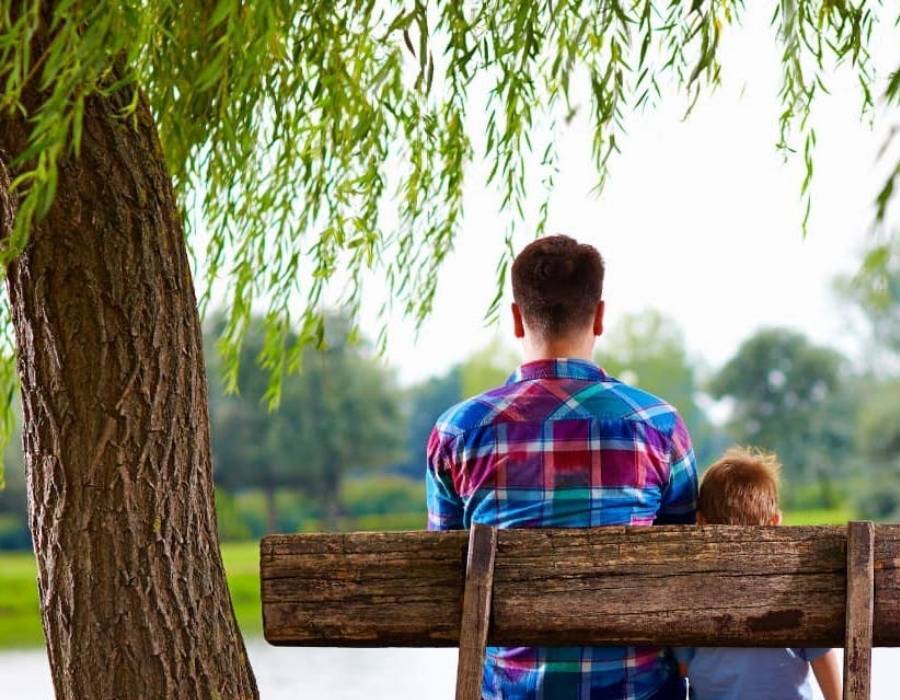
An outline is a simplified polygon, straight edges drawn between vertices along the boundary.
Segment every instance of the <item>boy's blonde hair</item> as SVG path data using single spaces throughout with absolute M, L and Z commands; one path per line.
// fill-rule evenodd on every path
M 781 466 L 776 454 L 748 448 L 733 447 L 707 469 L 700 482 L 698 509 L 705 521 L 711 524 L 766 525 L 772 523 L 779 513 L 779 477 Z

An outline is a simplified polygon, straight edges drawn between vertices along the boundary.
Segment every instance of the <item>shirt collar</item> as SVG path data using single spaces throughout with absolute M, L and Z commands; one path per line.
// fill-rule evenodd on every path
M 557 358 L 553 359 L 543 359 L 521 364 L 507 380 L 506 385 L 526 380 L 564 378 L 591 381 L 602 381 L 608 378 L 605 372 L 598 366 L 592 362 L 586 360 L 573 358 Z

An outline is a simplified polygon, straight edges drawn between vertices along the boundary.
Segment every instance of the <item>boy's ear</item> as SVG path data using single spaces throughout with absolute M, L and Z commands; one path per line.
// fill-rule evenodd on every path
M 782 524 L 783 516 L 782 511 L 778 510 L 770 522 L 771 525 L 777 526 Z

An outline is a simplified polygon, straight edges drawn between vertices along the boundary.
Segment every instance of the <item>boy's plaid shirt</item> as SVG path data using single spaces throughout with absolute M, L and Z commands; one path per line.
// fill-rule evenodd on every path
M 429 439 L 426 484 L 429 530 L 463 529 L 475 522 L 506 528 L 537 527 L 580 527 L 694 522 L 697 490 L 696 466 L 688 430 L 674 408 L 657 397 L 613 379 L 591 362 L 572 359 L 534 361 L 521 366 L 504 385 L 451 408 L 438 421 Z M 604 647 L 512 648 L 490 647 L 487 654 L 482 696 L 489 700 L 551 700 L 588 699 L 642 700 L 670 696 L 660 692 L 675 671 L 669 653 L 660 649 Z

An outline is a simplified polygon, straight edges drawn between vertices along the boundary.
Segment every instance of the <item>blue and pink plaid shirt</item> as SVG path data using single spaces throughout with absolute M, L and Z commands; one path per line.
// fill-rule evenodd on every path
M 429 530 L 467 529 L 474 522 L 505 528 L 540 527 L 580 527 L 694 522 L 697 490 L 696 466 L 688 430 L 674 408 L 657 397 L 612 378 L 593 363 L 571 358 L 524 363 L 504 385 L 456 405 L 439 419 L 429 439 L 426 484 Z M 670 652 L 657 648 L 588 647 L 516 648 L 488 647 L 482 693 L 486 700 L 667 700 L 676 697 L 677 678 Z

